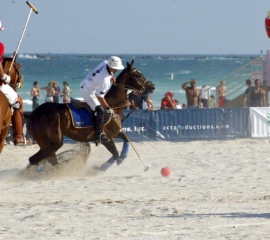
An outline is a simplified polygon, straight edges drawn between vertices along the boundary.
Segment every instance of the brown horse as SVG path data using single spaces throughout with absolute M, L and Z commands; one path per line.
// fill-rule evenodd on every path
M 0 153 L 2 152 L 4 145 L 5 139 L 7 136 L 11 121 L 11 109 L 7 98 L 4 93 L 0 90 Z M 2 64 L 4 72 L 10 76 L 11 80 L 10 84 L 15 90 L 15 91 L 23 85 L 23 79 L 20 74 L 20 64 L 15 61 L 12 60 L 12 58 L 7 58 L 3 57 L 3 61 Z
M 35 154 L 29 158 L 30 165 L 37 165 L 45 158 L 53 165 L 58 164 L 57 159 L 55 154 L 58 149 L 63 146 L 64 136 L 80 142 L 94 142 L 94 128 L 93 126 L 81 128 L 75 127 L 74 128 L 72 118 L 68 106 L 65 104 L 49 103 L 44 103 L 34 110 L 30 116 L 27 123 L 27 129 L 41 149 Z M 121 126 L 122 112 L 128 100 L 127 90 L 137 90 L 145 94 L 152 93 L 154 90 L 154 84 L 146 79 L 143 74 L 133 67 L 134 59 L 131 63 L 127 63 L 127 67 L 119 74 L 114 85 L 109 90 L 105 97 L 108 103 L 114 111 L 114 116 L 110 118 L 109 122 L 103 127 L 106 134 L 110 141 L 102 143 L 113 156 L 106 163 L 102 165 L 100 170 L 105 171 L 110 165 L 116 161 L 118 165 L 127 157 L 129 146 L 129 140 L 123 132 Z M 120 155 L 115 145 L 114 138 L 119 137 L 124 140 L 122 151 Z

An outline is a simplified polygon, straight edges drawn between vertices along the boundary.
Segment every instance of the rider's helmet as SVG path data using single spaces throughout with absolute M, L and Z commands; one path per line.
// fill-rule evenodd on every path
M 4 30 L 4 27 L 3 29 L 2 24 L 0 20 L 0 31 L 3 30 Z
M 107 63 L 109 67 L 113 69 L 120 70 L 124 69 L 124 66 L 122 65 L 122 61 L 119 57 L 115 56 L 112 56 L 108 59 Z

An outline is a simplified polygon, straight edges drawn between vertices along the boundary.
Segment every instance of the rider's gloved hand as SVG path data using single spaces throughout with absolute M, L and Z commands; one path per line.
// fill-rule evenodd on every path
M 110 108 L 106 108 L 107 113 L 111 114 L 113 117 L 114 113 L 113 109 L 109 107 Z
M 1 79 L 0 77 L 0 79 L 6 83 L 10 83 L 11 78 L 10 77 L 9 75 L 5 74 L 4 75 Z

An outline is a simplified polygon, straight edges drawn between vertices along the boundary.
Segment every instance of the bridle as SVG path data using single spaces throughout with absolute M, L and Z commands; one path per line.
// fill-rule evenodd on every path
M 150 80 L 147 79 L 146 78 L 142 84 L 140 80 L 138 79 L 140 79 L 142 75 L 140 71 L 138 71 L 135 67 L 132 71 L 133 78 L 135 79 L 137 83 L 141 88 L 138 91 L 138 89 L 133 87 L 129 85 L 118 83 L 113 83 L 113 85 L 120 89 L 135 91 L 140 92 L 138 93 L 143 93 L 145 91 L 146 85 L 145 87 L 146 83 Z M 117 109 L 125 107 L 125 105 L 127 102 L 127 98 L 129 94 L 127 94 L 126 98 L 124 100 L 120 101 L 124 103 L 120 106 L 114 107 L 116 106 L 111 106 L 113 109 Z M 140 75 L 141 76 L 136 76 L 135 73 L 139 73 Z M 114 104 L 117 105 L 119 104 Z
M 148 79 L 145 79 L 145 80 L 142 84 L 139 80 L 139 79 L 142 75 L 140 71 L 139 72 L 136 68 L 132 70 L 132 74 L 136 81 L 139 86 L 140 84 L 141 88 L 139 90 L 129 85 L 118 83 L 115 82 L 114 85 L 119 88 L 127 90 L 133 90 L 131 91 L 135 90 L 139 92 L 139 93 L 143 93 L 145 90 L 145 86 L 148 81 Z M 139 77 L 133 74 L 135 73 L 139 73 L 140 75 L 140 77 Z

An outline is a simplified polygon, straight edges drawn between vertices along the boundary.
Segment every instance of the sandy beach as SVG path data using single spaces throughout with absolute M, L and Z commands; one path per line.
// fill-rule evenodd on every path
M 222 141 L 215 140 L 211 141 L 171 142 L 137 142 L 133 143 L 144 162 L 152 167 L 144 173 L 144 167 L 134 150 L 131 147 L 129 157 L 119 166 L 113 165 L 106 173 L 98 174 L 92 170 L 93 166 L 100 165 L 111 157 L 107 150 L 102 146 L 97 147 L 91 143 L 91 151 L 87 159 L 87 164 L 83 165 L 83 157 L 79 158 L 80 152 L 72 161 L 61 168 L 44 173 L 40 173 L 33 169 L 23 171 L 28 164 L 28 158 L 38 151 L 38 146 L 23 147 L 5 146 L 0 158 L 0 223 L 0 239 L 268 239 L 270 232 L 270 212 L 269 208 L 270 194 L 270 164 L 269 157 L 270 147 L 269 140 L 263 139 L 239 139 Z M 160 172 L 161 168 L 166 166 L 170 167 L 172 174 L 168 177 L 161 177 Z M 62 151 L 75 148 L 70 144 L 64 146 Z M 122 143 L 117 143 L 117 148 L 121 149 Z

